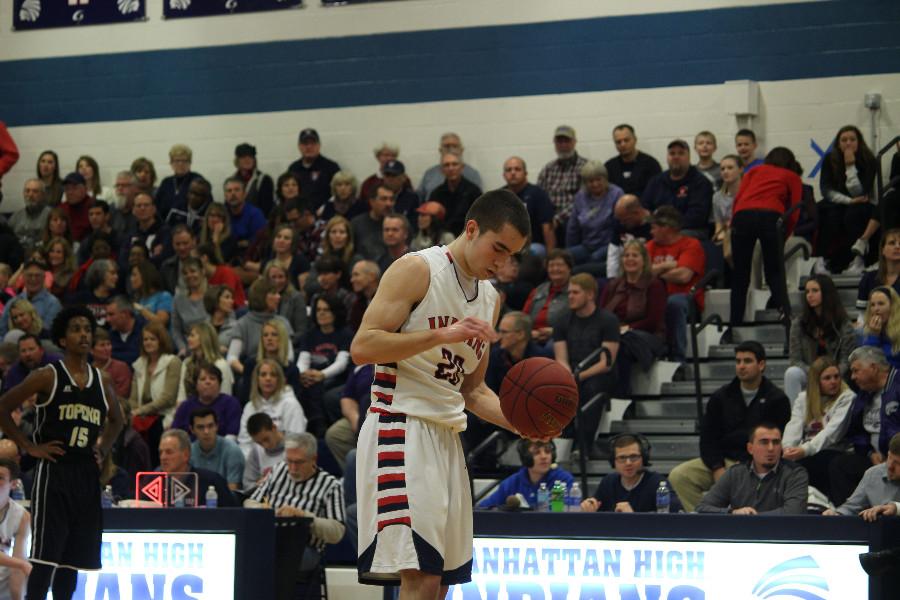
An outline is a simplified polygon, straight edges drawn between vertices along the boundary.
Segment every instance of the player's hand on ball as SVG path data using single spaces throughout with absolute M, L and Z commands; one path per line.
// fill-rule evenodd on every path
M 438 330 L 442 343 L 453 343 L 462 342 L 472 338 L 476 338 L 488 342 L 495 342 L 499 339 L 499 335 L 493 327 L 486 321 L 473 317 L 467 317 L 462 320 L 455 323 L 449 326 Z
M 62 447 L 62 442 L 55 440 L 42 444 L 29 446 L 25 451 L 32 457 L 50 461 L 51 462 L 56 462 L 56 457 L 65 455 L 65 451 Z

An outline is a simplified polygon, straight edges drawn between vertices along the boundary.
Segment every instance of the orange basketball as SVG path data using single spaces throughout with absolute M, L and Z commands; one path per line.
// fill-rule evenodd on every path
M 501 385 L 499 397 L 502 411 L 507 420 L 525 437 L 540 438 L 557 433 L 569 424 L 576 414 L 579 398 L 577 385 L 573 376 L 563 365 L 551 359 L 542 357 L 532 357 L 516 363 L 507 373 Z

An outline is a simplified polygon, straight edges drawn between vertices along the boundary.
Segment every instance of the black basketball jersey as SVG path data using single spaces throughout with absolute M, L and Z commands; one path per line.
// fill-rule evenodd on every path
M 107 399 L 100 372 L 97 368 L 88 364 L 88 380 L 85 388 L 80 390 L 61 359 L 51 363 L 45 367 L 53 370 L 55 376 L 53 390 L 48 399 L 44 402 L 36 405 L 35 429 L 33 436 L 34 443 L 39 444 L 56 440 L 61 441 L 66 454 L 57 459 L 64 462 L 75 459 L 92 459 L 94 446 L 104 426 L 108 407 Z

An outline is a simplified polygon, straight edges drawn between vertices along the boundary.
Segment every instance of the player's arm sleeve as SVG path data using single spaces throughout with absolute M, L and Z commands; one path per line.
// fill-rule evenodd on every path
M 322 371 L 326 378 L 330 378 L 338 375 L 346 370 L 350 363 L 350 355 L 348 350 L 340 350 L 337 355 L 334 362 L 326 367 Z

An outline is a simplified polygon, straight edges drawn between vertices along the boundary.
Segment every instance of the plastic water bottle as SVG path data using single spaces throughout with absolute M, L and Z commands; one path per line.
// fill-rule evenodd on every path
M 180 496 L 175 499 L 173 506 L 176 508 L 184 508 L 185 506 L 185 501 L 184 496 Z
M 565 508 L 565 496 L 566 492 L 565 485 L 560 481 L 556 481 L 551 491 L 550 506 L 551 512 L 564 512 Z
M 581 512 L 582 492 L 578 483 L 574 481 L 568 493 L 568 512 Z
M 207 508 L 217 508 L 218 498 L 217 493 L 214 486 L 210 485 L 206 491 L 205 500 L 205 504 Z
M 101 504 L 102 508 L 113 508 L 113 494 L 111 485 L 107 485 L 102 492 L 101 497 Z
M 669 487 L 666 480 L 661 480 L 656 492 L 656 501 L 657 513 L 670 513 L 670 506 L 671 496 Z
M 537 511 L 542 512 L 547 512 L 549 508 L 550 495 L 550 491 L 547 486 L 546 482 L 542 482 L 539 487 L 537 494 Z

